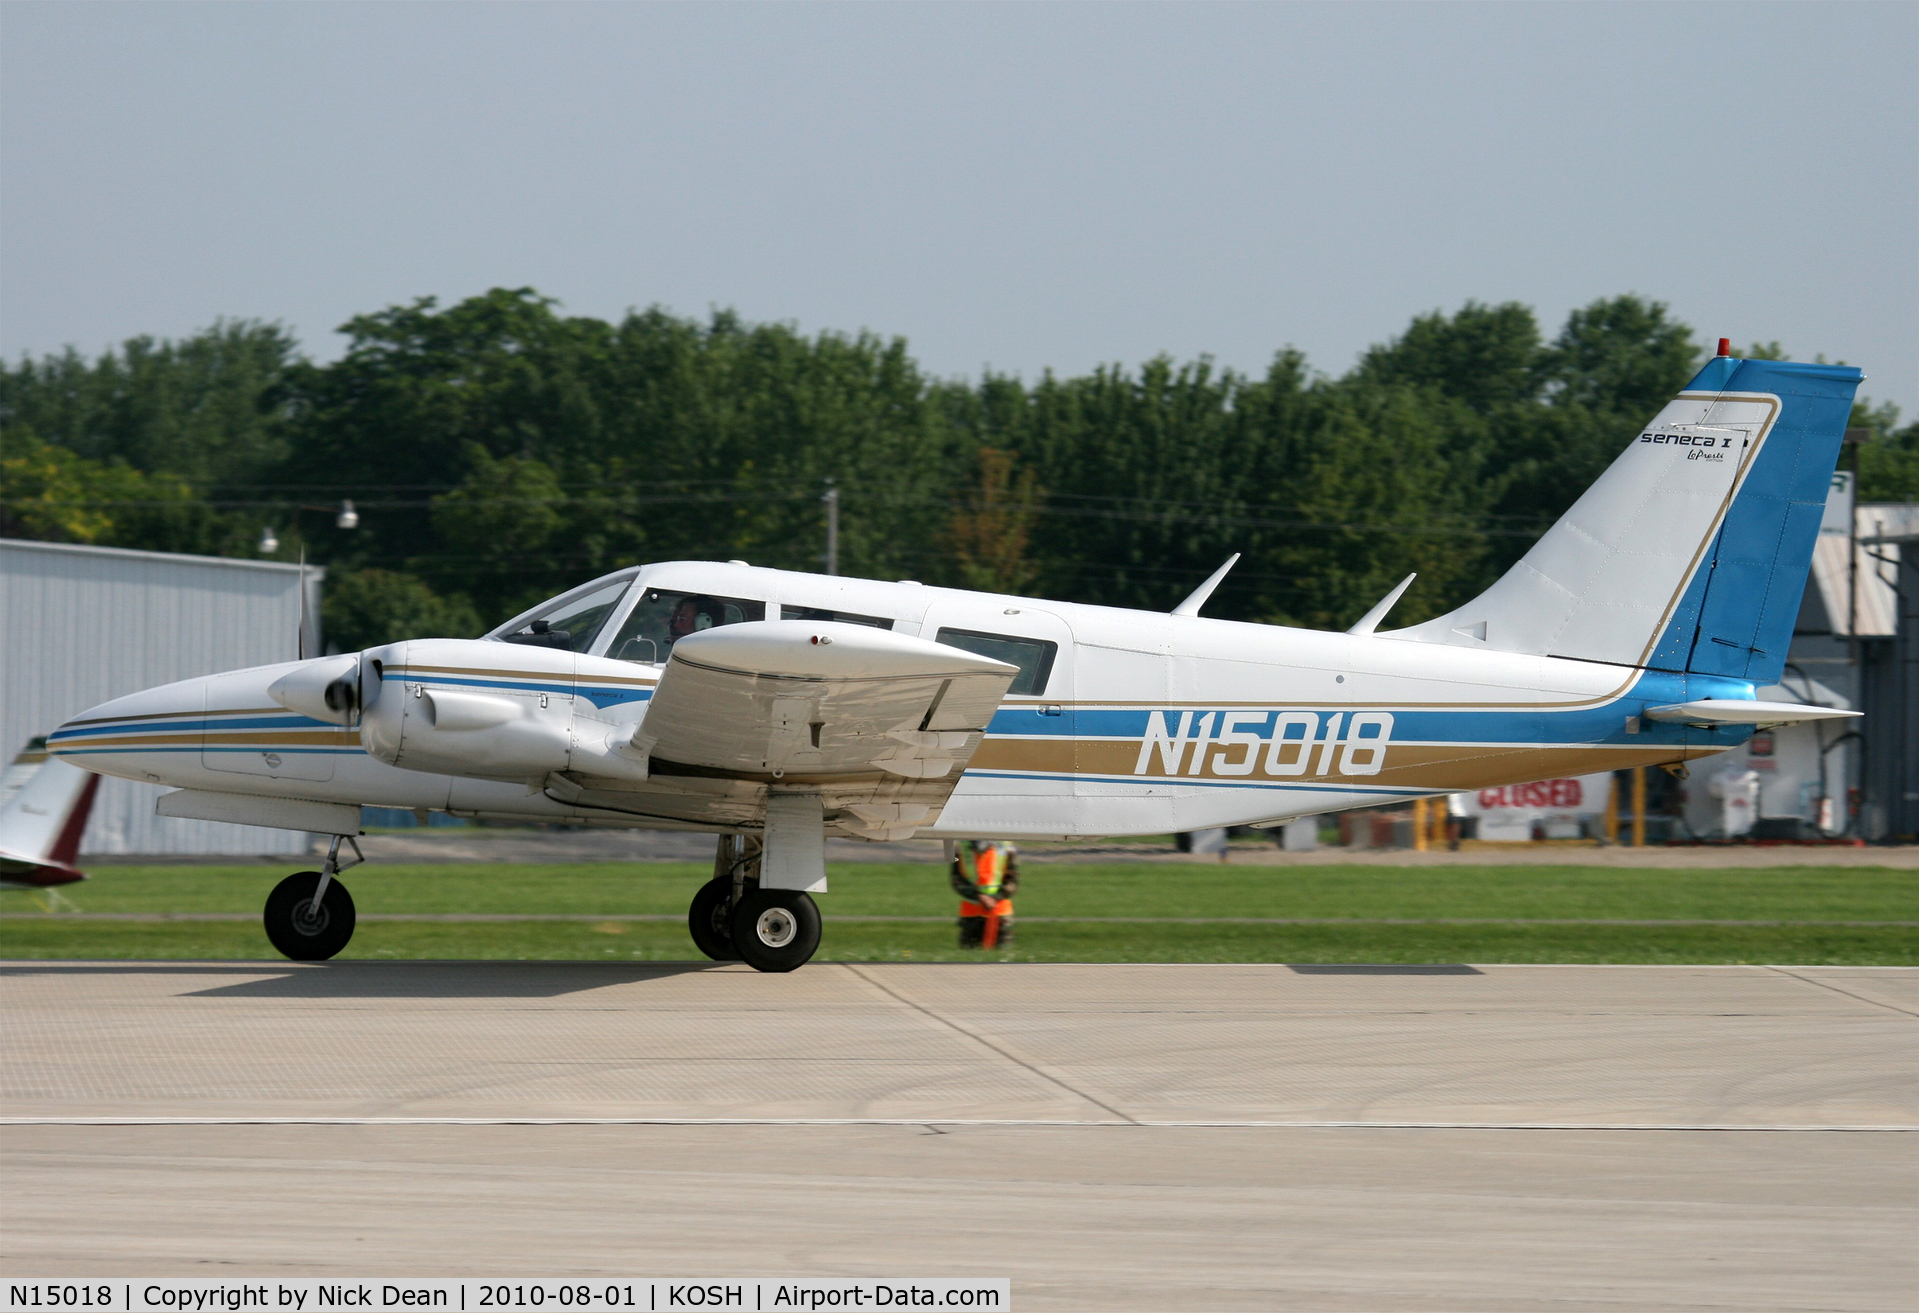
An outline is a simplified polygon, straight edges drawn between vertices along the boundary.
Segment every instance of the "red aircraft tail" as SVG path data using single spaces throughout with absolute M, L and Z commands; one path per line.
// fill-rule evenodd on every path
M 36 739 L 12 762 L 0 787 L 0 887 L 43 888 L 70 883 L 87 878 L 74 866 L 101 777 L 46 754 L 43 739 Z

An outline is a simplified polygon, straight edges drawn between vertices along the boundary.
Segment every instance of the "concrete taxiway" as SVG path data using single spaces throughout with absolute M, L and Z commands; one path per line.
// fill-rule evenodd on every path
M 816 965 L 780 978 L 729 967 L 546 963 L 58 963 L 0 965 L 0 1260 L 7 1274 L 1010 1275 L 1019 1308 L 1894 1309 L 1911 1307 L 1919 1266 L 1919 970 L 1791 967 Z

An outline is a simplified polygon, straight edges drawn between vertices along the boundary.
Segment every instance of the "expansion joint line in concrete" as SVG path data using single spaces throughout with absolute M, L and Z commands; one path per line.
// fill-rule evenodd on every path
M 1765 969 L 1788 977 L 1806 984 L 1818 987 L 1875 1007 L 1910 1017 L 1919 1018 L 1919 1012 L 1880 999 L 1857 993 L 1828 982 L 1803 975 L 1786 967 L 1768 966 Z
M 1091 1094 L 1085 1092 L 1029 1061 L 1020 1057 L 984 1036 L 896 991 L 851 964 L 841 964 L 842 968 L 878 991 L 945 1027 L 952 1030 L 1002 1058 L 1083 1101 L 1097 1107 L 1123 1122 L 1137 1124 L 1137 1119 Z
M 1305 1130 L 1784 1134 L 1919 1134 L 1919 1124 L 1738 1124 L 1289 1120 L 1001 1118 L 765 1117 L 505 1117 L 313 1115 L 305 1116 L 0 1116 L 0 1126 L 136 1127 L 141 1126 L 515 1126 L 544 1127 L 623 1126 L 696 1127 L 700 1126 L 939 1127 L 996 1129 L 1241 1130 Z

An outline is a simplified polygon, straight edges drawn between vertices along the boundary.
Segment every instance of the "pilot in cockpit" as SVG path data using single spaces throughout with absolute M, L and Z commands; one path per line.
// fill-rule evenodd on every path
M 669 624 L 669 633 L 672 640 L 676 641 L 693 633 L 723 625 L 726 621 L 722 605 L 710 597 L 700 596 L 690 596 L 681 599 L 673 611 Z

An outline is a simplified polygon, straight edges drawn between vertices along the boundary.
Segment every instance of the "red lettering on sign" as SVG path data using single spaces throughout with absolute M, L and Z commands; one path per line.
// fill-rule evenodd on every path
M 1477 796 L 1480 808 L 1487 810 L 1506 808 L 1530 808 L 1546 810 L 1579 810 L 1584 804 L 1583 784 L 1576 778 L 1564 778 L 1527 784 L 1481 789 Z

